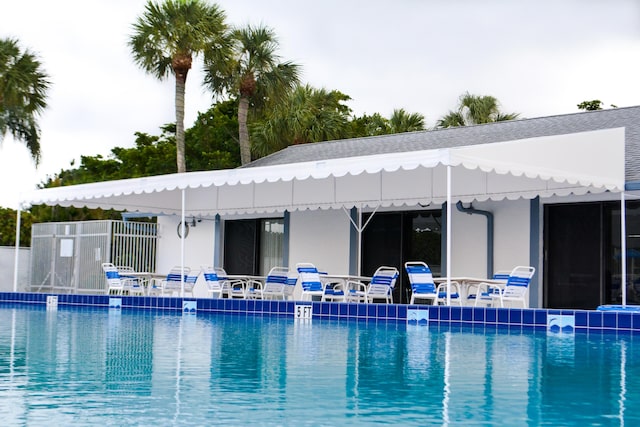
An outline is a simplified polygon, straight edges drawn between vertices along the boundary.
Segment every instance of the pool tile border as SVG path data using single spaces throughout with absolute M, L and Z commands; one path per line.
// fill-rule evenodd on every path
M 575 332 L 604 331 L 631 333 L 640 333 L 640 312 L 538 309 L 498 308 L 442 306 L 324 302 L 310 302 L 312 309 L 312 319 L 353 320 L 371 322 L 395 322 L 406 323 L 409 318 L 408 314 L 417 310 L 427 310 L 426 316 L 429 325 L 461 325 L 495 327 L 505 327 L 524 330 L 535 329 L 546 330 L 549 315 L 575 316 Z M 185 302 L 195 301 L 197 313 L 223 313 L 239 315 L 261 315 L 295 317 L 295 307 L 299 302 L 287 301 L 214 299 L 143 296 L 121 296 L 121 310 L 136 309 L 182 311 Z M 32 304 L 46 306 L 48 297 L 53 296 L 57 297 L 59 307 L 70 306 L 82 306 L 109 309 L 109 295 L 79 295 L 69 294 L 0 292 L 0 303 Z

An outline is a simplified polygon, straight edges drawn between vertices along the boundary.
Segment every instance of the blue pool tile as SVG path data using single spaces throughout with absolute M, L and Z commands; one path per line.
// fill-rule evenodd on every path
M 631 313 L 618 313 L 618 320 L 617 327 L 620 329 L 631 329 L 632 323 L 632 317 Z
M 616 328 L 617 324 L 617 317 L 618 313 L 616 312 L 603 312 L 603 327 L 612 329 Z
M 497 311 L 497 322 L 500 323 L 509 323 L 509 316 L 510 310 L 508 309 L 502 308 L 498 308 Z
M 330 304 L 328 303 L 321 303 L 321 314 L 326 315 L 328 315 L 330 312 Z
M 473 321 L 473 310 L 475 310 L 471 307 L 463 307 L 461 311 L 462 311 L 461 316 L 462 314 L 461 320 L 465 322 L 469 322 Z
M 603 324 L 602 321 L 602 313 L 600 312 L 589 312 L 588 319 L 588 327 L 591 328 L 601 328 Z
M 462 307 L 459 307 L 454 306 L 450 307 L 450 318 L 452 321 L 459 322 L 462 318 Z
M 575 321 L 574 323 L 575 327 L 579 327 L 586 328 L 588 325 L 588 319 L 587 312 L 583 311 L 576 311 L 575 316 Z
M 375 307 L 377 308 L 376 313 L 376 317 L 380 319 L 387 319 L 388 317 L 387 312 L 388 308 L 388 304 L 379 304 Z
M 398 306 L 396 305 L 391 305 L 387 307 L 387 314 L 388 318 L 392 319 L 396 319 L 398 317 L 397 310 Z
M 367 306 L 366 304 L 367 310 L 367 317 L 374 318 L 376 318 L 377 314 L 377 305 L 379 304 L 368 304 Z
M 486 308 L 485 311 L 485 323 L 496 323 L 497 321 L 497 309 L 493 308 Z
M 355 303 L 348 303 L 348 314 L 350 317 L 354 317 L 357 316 L 357 304 Z
M 349 305 L 346 303 L 340 303 L 339 306 L 339 315 L 342 316 L 347 316 L 349 311 Z
M 438 320 L 438 316 L 439 314 L 437 307 L 430 307 L 428 310 L 428 316 L 429 320 Z
M 534 325 L 535 323 L 534 312 L 535 314 L 534 310 L 523 310 L 522 313 L 522 324 L 525 325 Z
M 451 307 L 447 306 L 439 306 L 438 309 L 438 320 L 443 321 L 449 321 L 451 317 Z
M 523 322 L 523 318 L 522 320 L 523 314 L 523 310 L 519 309 L 511 309 L 509 312 L 509 323 L 512 324 L 522 324 Z
M 485 315 L 486 309 L 483 307 L 475 307 L 471 310 L 473 310 L 473 319 L 471 319 L 475 322 L 484 322 L 485 320 Z
M 534 316 L 535 318 L 535 324 L 538 325 L 544 325 L 546 328 L 547 322 L 547 312 L 544 310 L 537 309 Z
M 367 315 L 367 309 L 368 305 L 366 304 L 358 303 L 357 305 L 356 303 L 357 309 L 357 316 L 360 317 L 366 317 Z
M 337 316 L 339 313 L 339 308 L 341 304 L 339 303 L 335 303 L 337 304 L 331 304 L 330 307 L 329 314 L 333 316 Z
M 407 317 L 407 306 L 405 305 L 399 305 L 401 306 L 397 306 L 398 311 L 397 312 L 397 319 L 404 321 L 406 321 Z

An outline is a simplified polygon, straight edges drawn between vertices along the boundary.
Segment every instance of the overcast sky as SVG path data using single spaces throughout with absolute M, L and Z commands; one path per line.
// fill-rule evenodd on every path
M 519 112 L 525 118 L 578 112 L 576 103 L 599 98 L 606 105 L 628 106 L 640 104 L 640 1 L 636 0 L 322 0 L 217 0 L 232 25 L 263 24 L 273 28 L 279 39 L 281 58 L 303 65 L 303 82 L 318 88 L 341 91 L 353 98 L 348 104 L 356 115 L 379 113 L 388 118 L 396 108 L 423 114 L 429 127 L 455 106 L 460 95 L 466 91 L 480 95 L 492 95 L 500 101 L 503 112 Z M 28 191 L 75 160 L 78 166 L 80 155 L 107 155 L 113 147 L 133 147 L 136 131 L 159 135 L 159 126 L 174 121 L 174 80 L 158 81 L 135 66 L 127 45 L 132 23 L 144 11 L 145 0 L 22 0 L 4 2 L 0 10 L 0 38 L 17 37 L 23 47 L 37 52 L 52 83 L 46 111 L 40 119 L 42 131 L 42 164 L 36 169 L 25 146 L 6 136 L 0 149 L 0 206 L 16 208 L 19 191 Z M 199 111 L 208 110 L 212 100 L 202 87 L 201 62 L 196 62 L 187 82 L 185 127 L 191 127 Z

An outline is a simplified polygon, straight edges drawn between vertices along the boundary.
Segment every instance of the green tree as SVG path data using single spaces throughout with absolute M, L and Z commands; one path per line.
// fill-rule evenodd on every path
M 273 105 L 285 97 L 299 82 L 299 66 L 291 62 L 280 62 L 280 57 L 275 53 L 278 46 L 277 39 L 273 30 L 260 26 L 256 27 L 248 26 L 243 28 L 235 29 L 232 33 L 233 46 L 231 54 L 225 57 L 221 51 L 211 50 L 205 54 L 206 71 L 205 84 L 218 96 L 227 93 L 238 97 L 238 128 L 241 164 L 248 164 L 251 160 L 251 142 L 249 136 L 248 119 L 249 107 L 252 106 L 258 109 L 268 101 Z
M 17 39 L 0 39 L 0 142 L 8 131 L 16 139 L 25 143 L 37 165 L 40 159 L 40 129 L 36 117 L 43 112 L 46 107 L 46 97 L 50 84 L 48 76 L 44 71 L 41 63 L 32 52 L 20 48 Z
M 592 100 L 588 101 L 584 101 L 576 105 L 579 109 L 588 111 L 601 110 L 602 108 L 602 101 L 598 100 Z
M 15 238 L 17 213 L 15 210 L 8 208 L 0 208 L 0 246 L 15 246 Z M 33 221 L 32 216 L 29 212 L 21 212 L 21 221 L 20 240 L 21 246 L 30 246 L 31 229 L 31 225 Z
M 315 89 L 309 86 L 299 86 L 289 95 L 288 99 L 270 109 L 263 120 L 255 123 L 252 127 L 253 150 L 259 156 L 264 156 L 285 148 L 289 145 L 346 138 L 351 137 L 351 128 L 349 121 L 351 110 L 343 103 L 351 98 L 338 91 L 327 91 L 323 89 Z
M 418 131 L 425 129 L 424 116 L 418 113 L 408 113 L 403 109 L 395 109 L 389 121 L 391 133 L 398 133 Z
M 457 109 L 448 113 L 437 122 L 436 128 L 444 128 L 460 126 L 465 126 L 517 119 L 520 113 L 504 113 L 500 111 L 499 104 L 496 98 L 489 96 L 484 96 L 472 95 L 467 92 L 460 97 Z
M 184 126 L 185 90 L 187 75 L 192 66 L 193 56 L 209 51 L 225 51 L 229 45 L 225 15 L 217 5 L 209 5 L 200 0 L 165 0 L 161 5 L 149 0 L 146 6 L 143 15 L 139 17 L 133 27 L 135 31 L 130 38 L 129 43 L 135 62 L 147 72 L 162 80 L 172 73 L 175 77 L 176 150 L 177 172 L 186 172 Z

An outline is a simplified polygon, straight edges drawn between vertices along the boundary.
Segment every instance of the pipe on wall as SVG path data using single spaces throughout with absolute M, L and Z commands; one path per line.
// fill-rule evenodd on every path
M 464 207 L 460 200 L 456 204 L 458 211 L 471 215 L 474 214 L 484 215 L 487 219 L 487 277 L 490 278 L 493 276 L 494 252 L 494 217 L 492 212 L 483 210 L 475 209 L 470 203 L 469 207 Z

